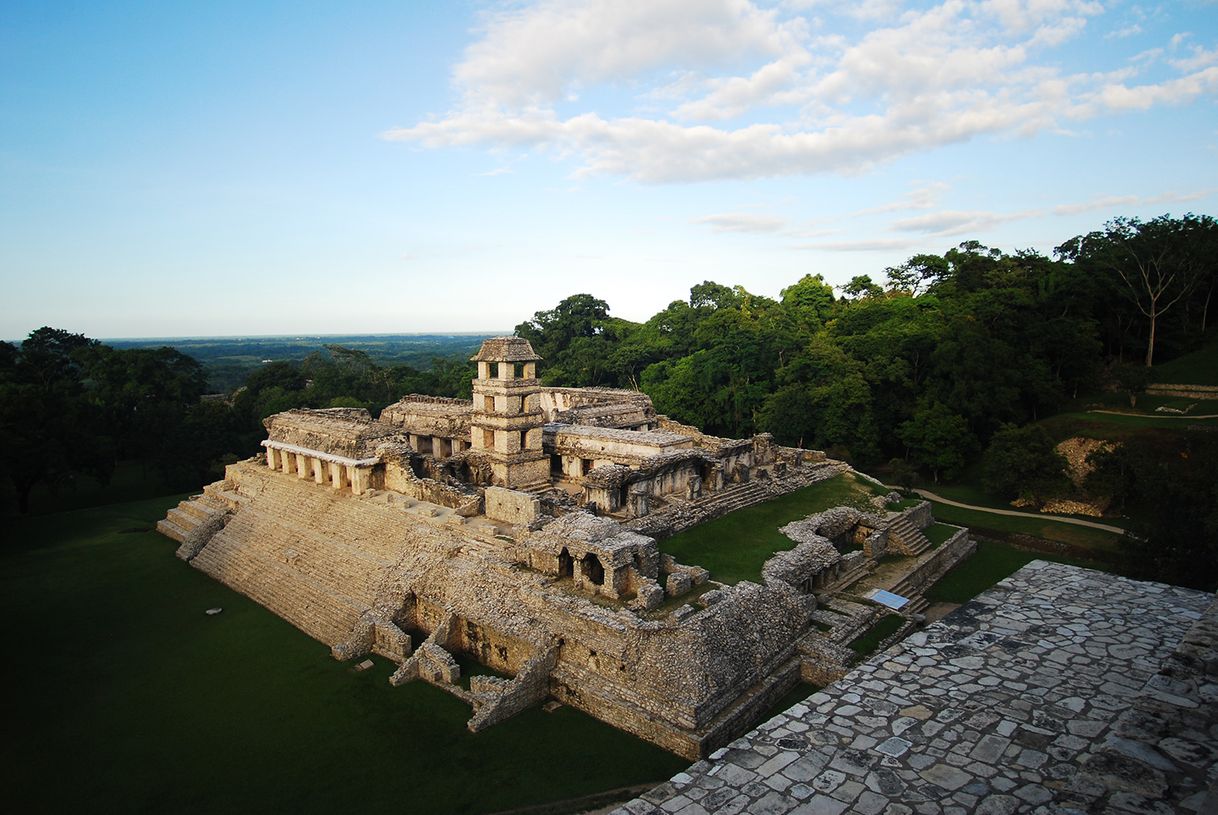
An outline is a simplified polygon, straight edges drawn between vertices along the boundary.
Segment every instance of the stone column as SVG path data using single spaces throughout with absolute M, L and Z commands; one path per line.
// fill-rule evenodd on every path
M 279 456 L 279 460 L 282 472 L 286 474 L 293 472 L 295 465 L 293 458 L 294 454 L 290 452 L 281 450 Z
M 266 459 L 268 468 L 273 470 L 278 468 L 278 452 L 274 447 L 266 446 Z
M 316 484 L 323 484 L 325 481 L 325 473 L 324 475 L 325 464 L 321 459 L 313 458 L 312 461 L 312 472 L 314 480 Z
M 296 473 L 298 478 L 304 479 L 311 473 L 311 467 L 309 462 L 310 457 L 298 454 L 296 455 Z
M 344 469 L 342 465 L 335 462 L 329 462 L 329 466 L 331 485 L 334 490 L 338 491 L 342 489 L 344 485 Z
M 367 467 L 348 467 L 352 486 L 352 492 L 356 495 L 361 495 L 370 488 L 371 478 L 371 469 Z

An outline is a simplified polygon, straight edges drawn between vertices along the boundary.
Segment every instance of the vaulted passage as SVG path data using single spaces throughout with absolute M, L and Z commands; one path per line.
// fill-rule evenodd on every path
M 573 578 L 574 574 L 574 560 L 566 547 L 563 547 L 558 557 L 559 571 L 559 578 L 566 577 Z
M 581 572 L 588 581 L 596 585 L 603 585 L 605 574 L 604 569 L 599 559 L 595 554 L 589 553 L 584 556 L 581 561 Z

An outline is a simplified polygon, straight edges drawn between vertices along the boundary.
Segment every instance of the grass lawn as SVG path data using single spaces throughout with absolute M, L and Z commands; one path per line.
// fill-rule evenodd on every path
M 868 656 L 876 650 L 884 639 L 893 634 L 907 621 L 899 615 L 889 614 L 883 617 L 870 630 L 854 640 L 849 644 L 850 648 L 862 657 Z
M 660 549 L 682 563 L 706 568 L 714 580 L 732 585 L 742 580 L 760 581 L 761 567 L 774 553 L 793 548 L 796 543 L 778 532 L 781 526 L 810 514 L 841 505 L 870 508 L 867 502 L 876 494 L 878 487 L 847 473 L 760 504 L 738 510 L 722 517 L 677 534 L 660 542 Z
M 1153 366 L 1152 371 L 1152 380 L 1159 383 L 1182 384 L 1218 385 L 1218 336 L 1210 332 L 1211 339 L 1207 344 L 1195 351 L 1165 363 Z
M 1100 438 L 1122 438 L 1111 434 L 1110 430 L 1140 430 L 1144 429 L 1186 431 L 1190 424 L 1218 427 L 1218 418 L 1202 419 L 1173 417 L 1169 414 L 1126 414 L 1083 412 L 1067 412 L 1058 414 L 1043 422 L 1055 438 L 1067 438 L 1054 432 L 1055 427 L 1064 424 L 1068 426 L 1076 423 L 1079 429 L 1069 435 L 1082 435 Z
M 150 530 L 178 496 L 4 521 L 0 560 L 0 619 L 10 664 L 0 778 L 12 811 L 233 812 L 489 812 L 565 799 L 614 788 L 664 780 L 689 763 L 565 706 L 548 715 L 537 708 L 475 736 L 464 729 L 471 710 L 457 699 L 421 681 L 394 689 L 386 682 L 393 665 L 378 658 L 374 668 L 361 674 L 331 659 L 326 648 L 263 608 L 174 558 L 175 544 Z M 225 610 L 215 617 L 202 613 L 215 605 Z
M 1038 559 L 1096 568 L 1096 564 L 1060 556 L 1028 551 L 997 541 L 981 540 L 976 552 L 954 568 L 927 591 L 924 596 L 931 602 L 965 603 L 1030 562 Z
M 935 518 L 946 523 L 968 527 L 983 533 L 988 530 L 1004 533 L 1022 534 L 1094 552 L 1097 558 L 1111 557 L 1116 551 L 1119 544 L 1119 536 L 1102 530 L 1057 522 L 1047 519 L 1006 516 L 959 508 L 932 501 L 932 510 Z
M 936 548 L 945 542 L 953 535 L 959 531 L 959 527 L 939 522 L 933 523 L 923 531 L 925 535 Z

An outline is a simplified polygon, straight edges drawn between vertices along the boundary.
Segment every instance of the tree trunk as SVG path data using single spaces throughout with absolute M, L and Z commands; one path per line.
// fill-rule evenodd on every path
M 1157 314 L 1152 310 L 1150 317 L 1150 327 L 1148 344 L 1145 362 L 1147 368 L 1152 367 L 1156 332 L 1156 320 Z
M 1207 293 L 1201 318 L 1201 335 L 1204 336 L 1207 326 L 1207 319 L 1208 311 L 1214 288 L 1212 285 Z

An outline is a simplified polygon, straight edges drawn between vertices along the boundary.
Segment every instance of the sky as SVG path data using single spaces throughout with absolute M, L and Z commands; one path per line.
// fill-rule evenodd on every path
M 19 339 L 43 324 L 102 338 L 288 334 L 506 331 L 571 294 L 587 292 L 607 301 L 614 316 L 642 321 L 706 279 L 773 297 L 808 273 L 837 286 L 863 273 L 881 282 L 884 268 L 973 239 L 1005 251 L 1052 248 L 1115 217 L 1218 212 L 1218 0 L 1007 0 L 904 3 L 887 0 L 607 0 L 520 2 L 74 2 L 4 0 L 0 7 L 0 338 Z

